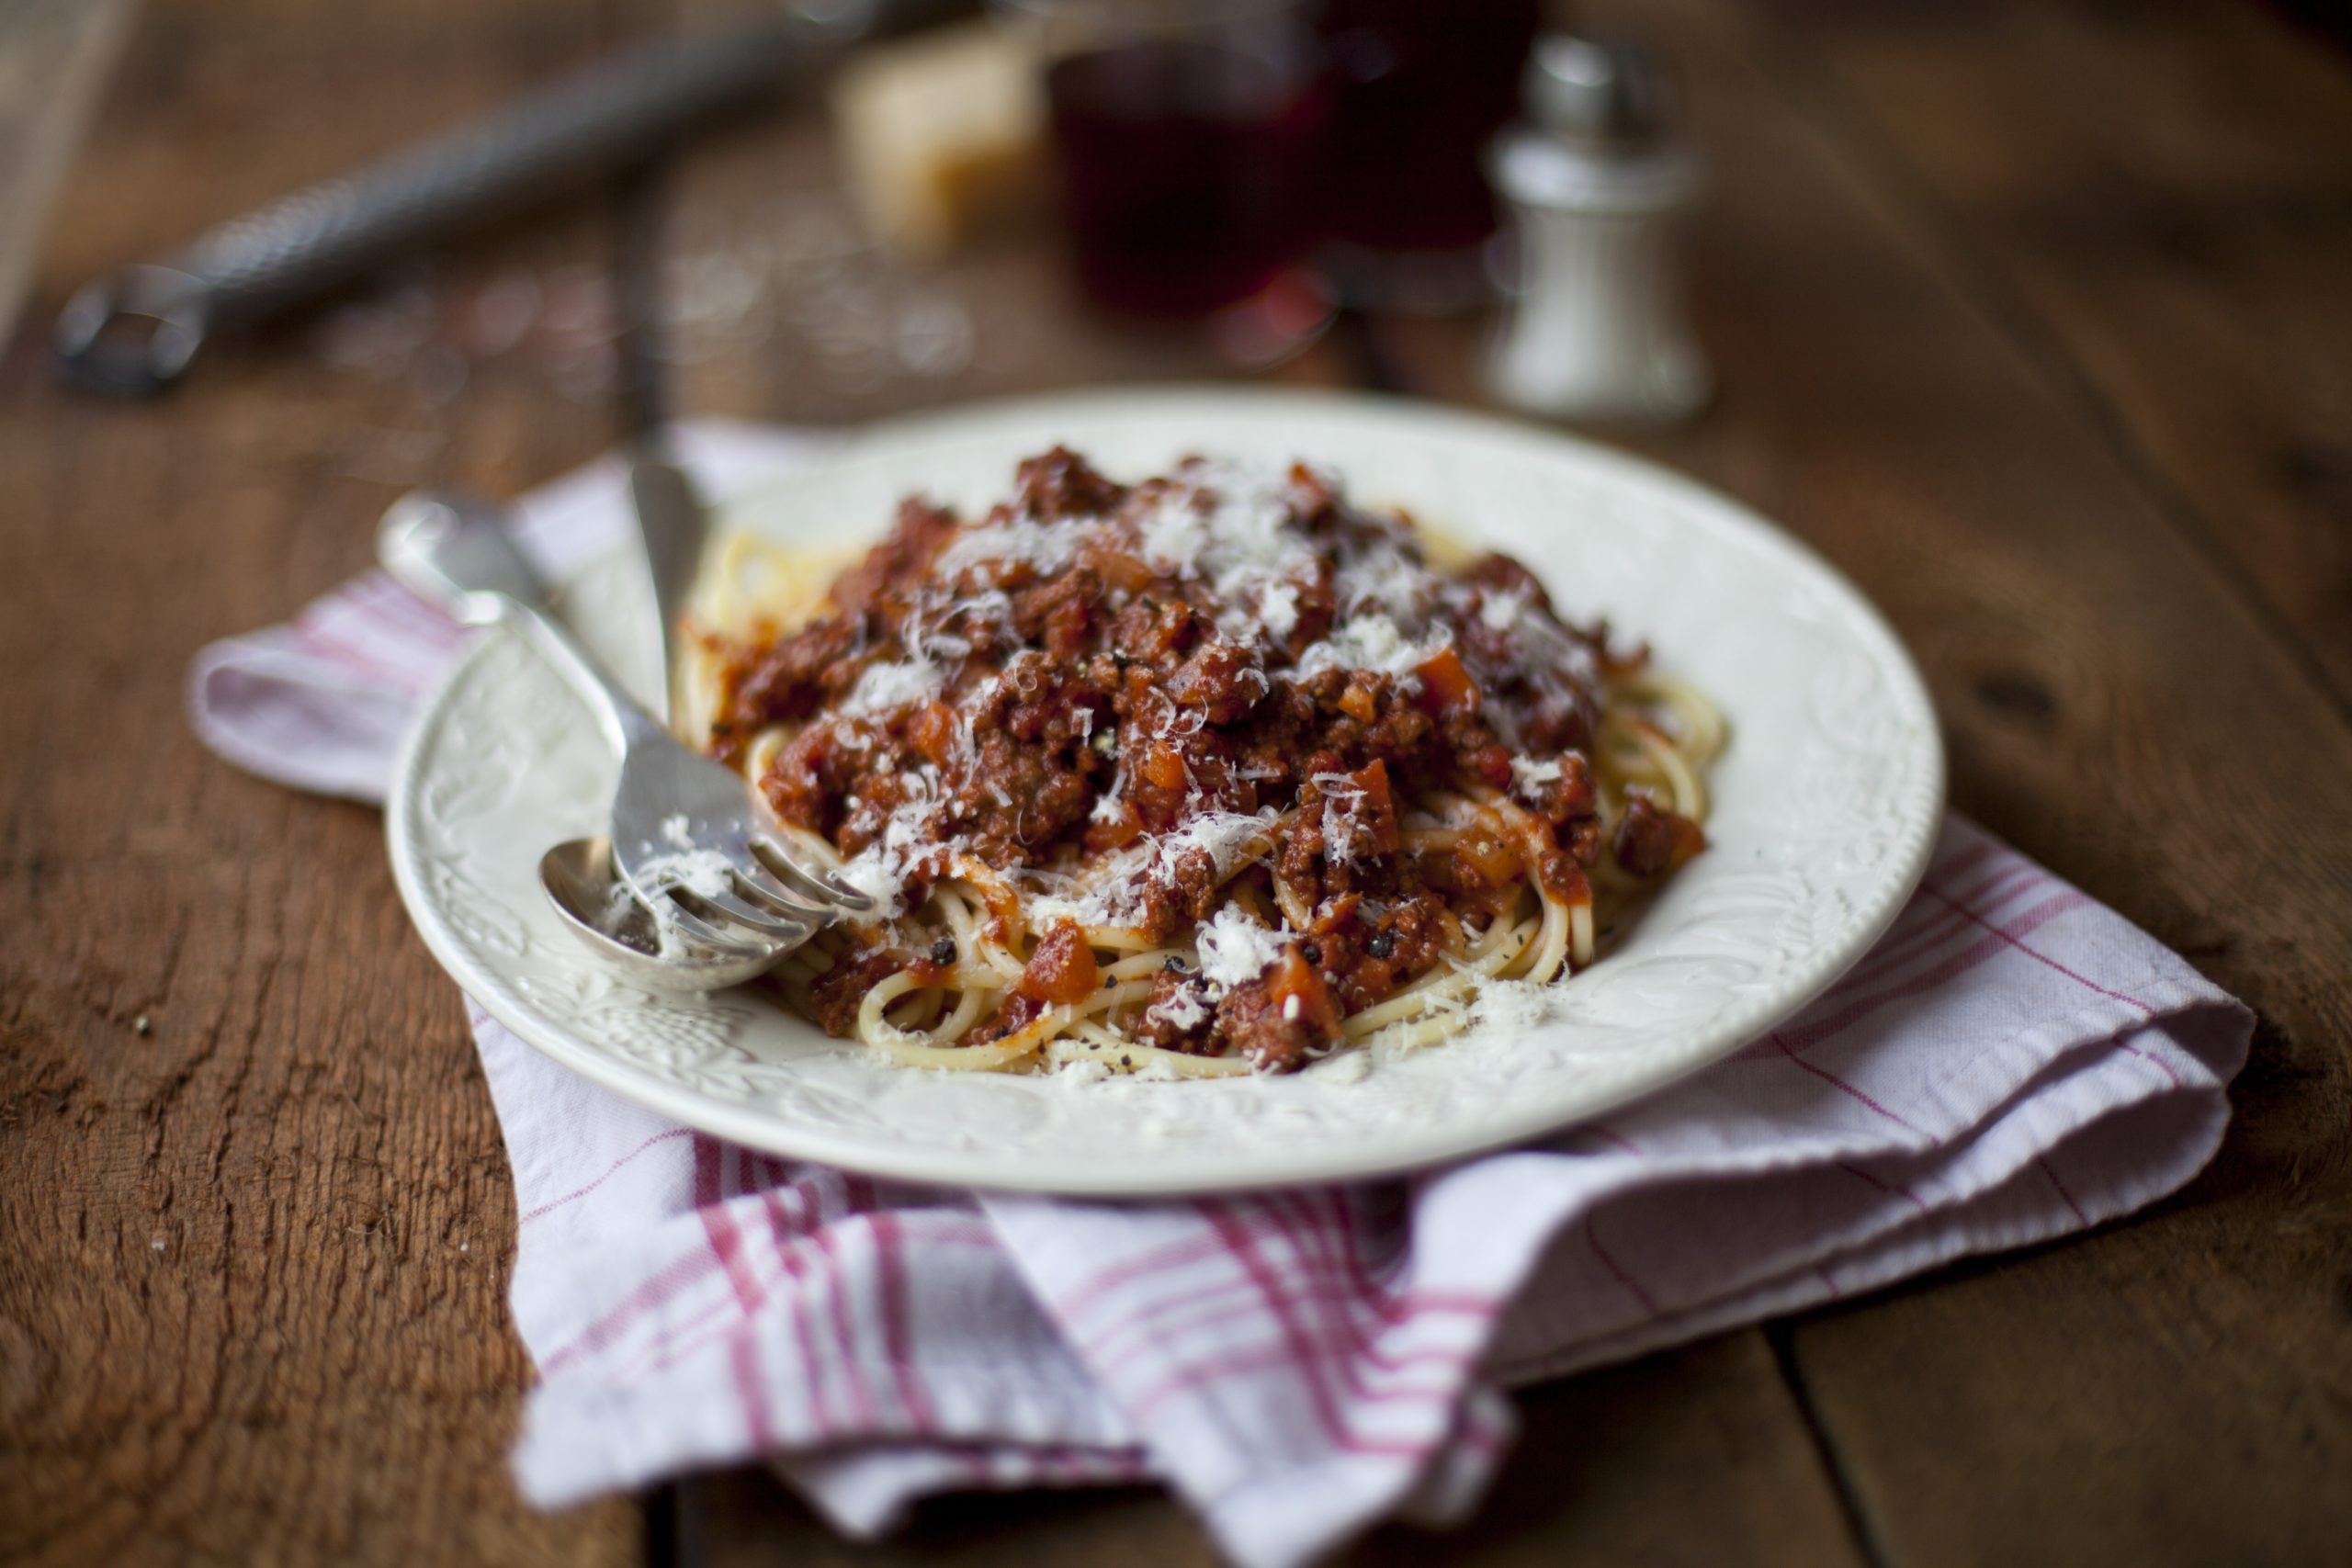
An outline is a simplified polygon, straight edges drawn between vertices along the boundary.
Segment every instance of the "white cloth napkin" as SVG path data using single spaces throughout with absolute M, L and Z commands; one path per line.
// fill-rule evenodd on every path
M 1870 1290 L 1963 1255 L 2037 1242 L 2112 1219 L 2181 1186 L 2211 1157 L 2229 1114 L 2223 1087 L 2245 1057 L 2251 1015 L 2148 936 L 1962 819 L 1947 822 L 1924 887 L 1872 953 L 1800 1018 L 1680 1086 L 1530 1148 L 1370 1186 L 1134 1206 L 911 1189 L 726 1146 L 565 1073 L 476 1010 L 473 1028 L 513 1160 L 520 1220 L 512 1306 L 538 1372 L 514 1463 L 524 1494 L 552 1506 L 700 1466 L 768 1456 L 844 1531 L 884 1530 L 922 1494 L 1154 1479 L 1176 1490 L 1246 1568 L 1292 1568 L 1387 1515 L 1442 1525 L 1473 1508 L 1513 1432 L 1503 1388 Z M 328 594 L 291 624 L 205 649 L 192 670 L 191 720 L 206 741 L 240 766 L 300 787 L 377 800 L 402 724 L 447 664 L 459 634 L 384 579 L 370 576 Z M 552 570 L 577 564 L 626 531 L 622 469 L 609 459 L 540 491 L 524 503 L 526 545 Z M 682 431 L 682 453 L 713 495 L 808 456 L 821 437 L 707 423 Z

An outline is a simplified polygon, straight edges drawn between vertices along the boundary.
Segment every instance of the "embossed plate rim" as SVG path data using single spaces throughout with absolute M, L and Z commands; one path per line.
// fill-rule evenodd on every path
M 915 1075 L 806 1045 L 814 1032 L 763 998 L 708 1003 L 723 1013 L 749 1007 L 769 1034 L 807 1054 L 777 1060 L 748 1049 L 700 1072 L 660 1068 L 649 1045 L 625 1043 L 614 1025 L 568 1026 L 517 983 L 547 985 L 546 964 L 576 974 L 584 959 L 492 963 L 459 933 L 450 905 L 432 888 L 419 808 L 440 730 L 506 642 L 493 636 L 468 651 L 405 740 L 386 816 L 389 843 L 400 892 L 434 955 L 492 1017 L 563 1066 L 683 1123 L 745 1145 L 914 1181 L 1110 1197 L 1146 1197 L 1359 1179 L 1408 1169 L 1511 1145 L 1608 1111 L 1731 1054 L 1819 995 L 1876 941 L 1917 886 L 1932 847 L 1945 786 L 1941 745 L 1924 681 L 1877 609 L 1807 547 L 1748 510 L 1675 473 L 1552 432 L 1476 414 L 1364 394 L 1188 388 L 1067 394 L 988 404 L 890 423 L 856 435 L 836 455 L 729 508 L 741 517 L 828 484 L 855 489 L 857 466 L 905 474 L 901 488 L 921 488 L 924 452 L 954 468 L 954 455 L 1043 446 L 1074 432 L 1077 443 L 1198 427 L 1312 426 L 1309 440 L 1384 444 L 1384 450 L 1461 465 L 1483 450 L 1510 463 L 1544 465 L 1613 506 L 1675 516 L 1657 537 L 1691 526 L 1726 553 L 1768 563 L 1784 587 L 1802 586 L 1825 637 L 1868 668 L 1895 754 L 1882 770 L 1896 776 L 1876 805 L 1888 824 L 1858 897 L 1837 896 L 1848 922 L 1766 989 L 1645 1047 L 1634 1069 L 1613 1058 L 1592 1093 L 1555 1092 L 1481 1108 L 1473 1117 L 1412 1116 L 1416 1095 L 1482 1066 L 1464 1042 L 1377 1068 L 1384 1102 L 1320 1068 L 1284 1081 L 1068 1087 L 1030 1082 L 1042 1096 L 1084 1096 L 1091 1120 L 1144 1125 L 1159 1095 L 1260 1095 L 1246 1132 L 1222 1145 L 1194 1142 L 1114 1162 L 1069 1140 L 947 1147 L 927 1141 L 921 1125 L 836 1126 L 790 1101 L 800 1079 L 847 1073 L 876 1100 L 922 1108 L 1016 1104 L 961 1075 Z M 1514 1069 L 1574 1073 L 1576 1024 L 1554 1024 L 1510 1047 Z M 1668 948 L 1643 960 L 1708 976 L 1708 958 Z M 666 999 L 620 997 L 615 1008 L 670 1008 Z M 1736 882 L 1738 868 L 1721 864 L 1710 874 Z M 1368 1107 L 1351 1126 L 1351 1094 Z M 1348 458 L 1308 452 L 1349 472 Z M 657 1015 L 692 1029 L 692 1014 Z M 1608 972 L 1606 961 L 1568 987 Z

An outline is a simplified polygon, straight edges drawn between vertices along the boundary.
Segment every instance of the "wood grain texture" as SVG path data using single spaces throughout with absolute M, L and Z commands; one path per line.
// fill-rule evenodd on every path
M 615 1563 L 639 1555 L 638 1511 L 626 1500 L 548 1517 L 519 1507 L 502 1462 L 526 1368 L 503 1322 L 512 1190 L 458 1000 L 407 929 L 392 892 L 375 812 L 293 795 L 233 773 L 198 748 L 179 716 L 187 659 L 205 639 L 269 622 L 362 566 L 390 486 L 364 475 L 386 433 L 435 427 L 435 475 L 506 492 L 587 457 L 611 439 L 601 412 L 563 418 L 540 390 L 480 381 L 435 412 L 401 383 L 373 384 L 322 370 L 297 333 L 220 356 L 182 397 L 148 406 L 70 400 L 52 393 L 38 338 L 21 337 L 0 371 L 0 1559 L 42 1563 L 445 1562 Z M 486 102 L 597 41 L 595 14 L 572 6 L 511 6 L 476 28 L 462 6 L 282 6 L 153 5 L 61 220 L 33 319 L 89 271 L 172 244 L 239 207 Z M 603 247 L 593 218 L 534 237 L 531 245 L 593 262 Z
M 2003 401 L 2010 417 L 1974 427 L 2003 465 L 2043 446 L 2036 495 L 2007 498 L 1994 476 L 1947 491 L 1970 527 L 1950 550 L 1972 578 L 1993 564 L 1995 537 L 2031 533 L 2055 582 L 1986 597 L 1972 691 L 1939 691 L 1955 741 L 1955 798 L 2181 949 L 2264 1013 L 2229 1142 L 2203 1179 L 2145 1220 L 1793 1327 L 1794 1354 L 1879 1548 L 1898 1562 L 2100 1560 L 2289 1562 L 2340 1560 L 2352 1541 L 2352 1062 L 2346 988 L 2352 804 L 2340 721 L 2352 623 L 2344 514 L 2323 479 L 2352 405 L 2343 370 L 2352 344 L 2352 70 L 2245 6 L 2001 7 L 1908 31 L 1833 10 L 1785 43 L 1780 79 L 1815 123 L 1844 132 L 1844 172 L 1976 302 L 2022 364 L 2017 370 L 1933 354 L 1941 390 Z M 1907 353 L 1943 346 L 1924 322 L 1902 337 Z M 2086 782 L 2070 793 L 2044 772 L 2053 762 Z M 2065 453 L 2038 431 L 2080 430 Z
M 2216 1165 L 2181 1197 L 2086 1240 L 1977 1265 L 1784 1329 L 1790 1359 L 1874 1557 L 1889 1562 L 2334 1561 L 2352 1544 L 2352 1006 L 2346 868 L 2352 865 L 2352 746 L 2332 695 L 2307 673 L 2320 659 L 2308 625 L 2228 566 L 2199 516 L 2181 513 L 2188 464 L 2231 447 L 2218 435 L 2191 454 L 2121 441 L 2101 390 L 1953 239 L 1960 223 L 1836 86 L 1819 39 L 1891 30 L 1878 7 L 1809 6 L 1796 27 L 1780 10 L 1684 0 L 1589 10 L 1661 39 L 1687 69 L 1714 166 L 1714 199 L 1696 238 L 1694 301 L 1724 381 L 1717 407 L 1688 431 L 1617 437 L 1737 492 L 1817 545 L 1889 612 L 1929 674 L 1951 747 L 1953 803 L 2155 932 L 2263 1012 L 2254 1062 L 2233 1093 L 2237 1119 Z M 1457 332 L 1389 323 L 1388 347 L 1426 391 L 1476 398 L 1475 361 Z M 2218 517 L 2261 504 L 2259 470 L 2214 493 Z M 2070 112 L 2039 101 L 1978 113 L 2019 122 Z M 1970 10 L 1943 6 L 1918 26 L 1965 32 Z M 1914 73 L 1933 83 L 1942 56 L 1922 50 Z M 2161 360 L 2166 339 L 2151 332 L 2138 352 Z
M 1948 1271 L 1904 1290 L 1538 1391 L 1490 1506 L 1460 1536 L 1380 1531 L 1353 1562 L 2335 1562 L 2352 1546 L 2352 945 L 2340 585 L 2342 62 L 2226 7 L 1903 7 L 1724 0 L 1606 0 L 1585 14 L 1658 38 L 1688 69 L 1718 177 L 1698 239 L 1696 304 L 1724 383 L 1718 406 L 1687 431 L 1614 438 L 1724 486 L 1807 536 L 1884 605 L 1927 667 L 1952 742 L 1955 803 L 2188 954 L 2265 1016 L 2222 1157 L 2181 1197 L 2087 1239 Z M 447 380 L 329 371 L 299 327 L 224 355 L 179 399 L 144 408 L 61 400 L 28 339 L 0 361 L 0 1560 L 35 1562 L 635 1563 L 648 1555 L 636 1501 L 537 1516 L 514 1497 L 502 1461 L 528 1372 L 505 1320 L 512 1189 L 457 1001 L 399 914 L 373 814 L 246 781 L 200 752 L 178 719 L 186 658 L 206 638 L 271 621 L 365 563 L 370 525 L 401 482 L 455 481 L 511 494 L 611 443 L 611 410 L 503 363 Z M 645 12 L 548 0 L 153 0 L 51 246 L 42 296 L 540 77 Z M 1050 253 L 1014 245 L 933 280 L 976 322 L 979 350 L 965 369 L 844 392 L 768 341 L 696 355 L 680 379 L 689 412 L 830 420 L 1031 387 L 1199 372 L 1191 350 L 1129 340 L 1066 310 Z M 842 1544 L 763 1476 L 689 1483 L 677 1506 L 686 1562 L 1207 1562 L 1198 1530 L 1158 1495 L 938 1501 L 891 1543 Z M 684 258 L 775 221 L 830 177 L 821 126 L 781 116 L 696 152 L 673 183 L 673 248 Z M 1476 400 L 1475 324 L 1382 322 L 1378 346 L 1425 394 Z M 466 252 L 461 269 L 605 264 L 609 235 L 593 202 Z M 1361 374 L 1336 343 L 1278 372 L 1309 383 Z
M 2056 379 L 2075 381 L 2077 399 L 2222 563 L 2247 575 L 2352 706 L 2352 62 L 2264 7 L 2219 0 L 2166 0 L 2141 6 L 2014 4 L 1899 13 L 1790 6 L 1857 135 L 1981 275 L 1979 287 Z
M 2179 1199 L 2102 1234 L 1793 1325 L 1792 1356 L 1875 1550 L 1891 1561 L 2323 1561 L 2352 1548 L 2352 1008 L 2345 868 L 2352 863 L 2351 742 L 2335 705 L 2310 679 L 2301 626 L 2232 580 L 2172 512 L 2167 490 L 2083 402 L 2084 381 L 2052 364 L 1874 147 L 1860 147 L 1804 36 L 1744 30 L 1727 6 L 1660 6 L 1720 114 L 1722 217 L 1708 263 L 1714 335 L 1726 358 L 1721 475 L 1816 541 L 1888 608 L 1928 668 L 1951 742 L 1954 802 L 2182 950 L 2263 1012 L 2255 1061 L 2234 1095 L 2239 1118 L 2216 1167 Z

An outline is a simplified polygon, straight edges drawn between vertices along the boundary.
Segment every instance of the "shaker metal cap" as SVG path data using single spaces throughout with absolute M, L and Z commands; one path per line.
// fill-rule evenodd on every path
M 1685 205 L 1696 196 L 1701 176 L 1697 155 L 1681 132 L 1670 76 L 1657 57 L 1637 44 L 1552 33 L 1538 37 L 1523 81 L 1524 118 L 1489 150 L 1488 168 L 1497 190 L 1514 202 L 1549 209 L 1623 212 L 1656 211 Z
M 1521 85 L 1528 118 L 1556 135 L 1590 146 L 1629 150 L 1659 139 L 1668 130 L 1673 110 L 1669 83 L 1654 54 L 1634 44 L 1603 41 L 1561 33 L 1549 33 L 1536 39 Z

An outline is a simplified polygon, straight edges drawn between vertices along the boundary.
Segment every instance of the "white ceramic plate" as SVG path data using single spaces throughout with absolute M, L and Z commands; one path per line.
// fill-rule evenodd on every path
M 939 1074 L 891 1067 L 810 1026 L 754 989 L 684 999 L 636 989 L 604 974 L 542 904 L 534 867 L 548 844 L 599 829 L 613 770 L 582 709 L 516 639 L 486 637 L 430 704 L 400 764 L 388 814 L 390 852 L 403 898 L 434 953 L 493 1016 L 565 1066 L 684 1122 L 741 1144 L 877 1174 L 946 1183 L 1099 1195 L 1147 1195 L 1363 1178 L 1503 1146 L 1596 1114 L 1724 1056 L 1815 997 L 1889 924 L 1924 870 L 1942 800 L 1943 761 L 1928 695 L 1904 649 L 1866 600 L 1807 549 L 1740 507 L 1671 474 L 1548 433 L 1417 404 L 1342 395 L 1193 390 L 1092 393 L 975 409 L 875 428 L 831 461 L 730 508 L 722 524 L 782 538 L 829 540 L 879 533 L 910 490 L 973 509 L 1005 492 L 1015 460 L 1061 441 L 1119 478 L 1140 479 L 1190 451 L 1278 461 L 1302 457 L 1338 470 L 1359 502 L 1398 505 L 1469 542 L 1505 547 L 1534 570 L 1569 617 L 1603 615 L 1715 699 L 1730 719 L 1731 744 L 1713 772 L 1709 851 L 1681 871 L 1601 961 L 1565 984 L 1556 1020 L 1510 1039 L 1483 1032 L 1390 1059 L 1345 1053 L 1292 1077 L 1161 1083 Z M 571 613 L 607 649 L 646 645 L 644 590 L 616 565 L 576 584 Z

